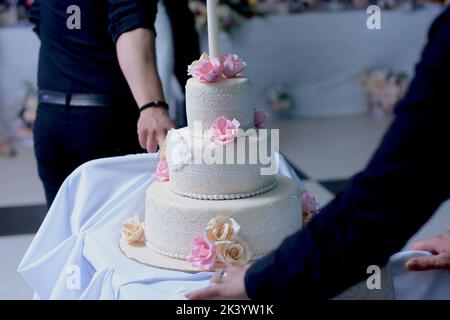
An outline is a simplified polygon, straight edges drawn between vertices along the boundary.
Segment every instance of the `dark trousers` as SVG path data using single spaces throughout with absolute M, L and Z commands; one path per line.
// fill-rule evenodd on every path
M 34 129 L 35 154 L 37 161 L 39 175 L 44 185 L 47 204 L 51 205 L 60 187 L 64 181 L 77 167 L 86 162 L 94 159 L 146 152 L 139 145 L 137 133 L 137 122 L 139 115 L 137 107 L 131 102 L 115 101 L 112 106 L 102 107 L 77 107 L 43 103 L 39 103 Z

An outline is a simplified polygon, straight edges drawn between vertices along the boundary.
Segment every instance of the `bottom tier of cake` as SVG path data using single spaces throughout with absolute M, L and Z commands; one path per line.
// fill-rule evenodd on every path
M 239 237 L 247 243 L 252 260 L 262 257 L 278 247 L 285 238 L 301 228 L 302 220 L 300 194 L 298 187 L 293 181 L 285 177 L 277 176 L 277 187 L 266 193 L 246 199 L 213 201 L 192 199 L 180 196 L 171 191 L 167 182 L 154 182 L 148 189 L 146 195 L 145 222 L 145 231 L 146 245 L 157 252 L 169 257 L 181 259 L 185 259 L 191 254 L 194 238 L 205 235 L 205 230 L 213 219 L 233 219 L 239 227 Z

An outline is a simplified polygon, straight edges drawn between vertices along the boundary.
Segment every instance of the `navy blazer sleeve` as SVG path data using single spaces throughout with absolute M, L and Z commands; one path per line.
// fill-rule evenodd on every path
M 40 13 L 40 8 L 39 1 L 41 0 L 35 0 L 32 5 L 30 9 L 29 16 L 29 20 L 34 26 L 33 30 L 40 38 L 40 26 L 41 22 Z
M 354 177 L 347 191 L 340 194 L 314 219 L 302 230 L 286 239 L 278 250 L 255 263 L 246 273 L 245 284 L 248 295 L 254 299 L 266 298 L 315 300 L 332 298 L 350 286 L 367 277 L 366 270 L 369 265 L 384 265 L 392 254 L 401 249 L 405 243 L 431 216 L 443 201 L 450 198 L 450 80 L 450 12 L 448 8 L 434 23 L 430 30 L 428 42 L 416 67 L 415 76 L 405 97 L 396 108 L 396 117 L 366 169 Z

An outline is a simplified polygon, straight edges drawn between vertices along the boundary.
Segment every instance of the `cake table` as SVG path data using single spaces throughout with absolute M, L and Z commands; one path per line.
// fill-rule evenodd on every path
M 44 299 L 184 299 L 184 293 L 203 287 L 208 284 L 212 272 L 189 273 L 153 268 L 129 259 L 119 250 L 120 226 L 125 218 L 135 214 L 143 218 L 145 191 L 152 182 L 157 162 L 157 154 L 141 154 L 128 156 L 95 160 L 81 166 L 64 182 L 46 218 L 20 264 L 18 270 L 33 289 L 37 298 Z M 381 293 L 370 292 L 360 286 L 341 298 L 412 298 L 449 299 L 450 285 L 450 273 L 446 271 L 433 271 L 421 273 L 408 273 L 403 268 L 404 261 L 413 255 L 428 254 L 423 252 L 402 252 L 391 257 L 390 264 L 384 269 L 389 271 L 383 279 L 384 284 Z M 281 155 L 279 174 L 290 177 L 304 189 L 300 180 Z

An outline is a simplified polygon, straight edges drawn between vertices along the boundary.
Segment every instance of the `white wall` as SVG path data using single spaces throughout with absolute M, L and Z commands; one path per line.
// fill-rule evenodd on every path
M 363 10 L 335 12 L 313 12 L 291 15 L 279 15 L 253 19 L 245 23 L 229 38 L 222 41 L 223 52 L 232 52 L 240 55 L 249 63 L 245 74 L 253 83 L 257 99 L 257 105 L 261 106 L 265 105 L 265 93 L 267 88 L 275 84 L 286 83 L 290 88 L 296 104 L 296 114 L 303 116 L 351 115 L 365 112 L 365 97 L 359 82 L 360 73 L 371 67 L 393 68 L 397 70 L 412 73 L 426 40 L 426 35 L 433 20 L 442 9 L 437 7 L 431 7 L 413 12 L 404 10 L 382 11 L 381 16 L 382 30 L 369 30 L 365 23 L 369 15 Z M 203 38 L 203 48 L 207 50 Z
M 285 83 L 289 86 L 296 103 L 296 114 L 303 116 L 321 116 L 358 114 L 365 111 L 365 100 L 358 78 L 359 73 L 370 67 L 385 67 L 412 72 L 426 39 L 426 34 L 432 21 L 440 11 L 437 7 L 413 12 L 399 11 L 390 11 L 382 12 L 382 30 L 368 30 L 366 26 L 367 14 L 363 11 L 329 12 L 271 16 L 264 18 L 256 18 L 244 23 L 231 38 L 223 37 L 222 46 L 225 51 L 238 53 L 249 63 L 246 73 L 254 85 L 256 99 L 255 106 L 265 106 L 265 90 L 274 84 Z M 23 82 L 26 80 L 35 82 L 36 77 L 39 42 L 29 27 L 20 27 L 0 28 L 0 110 L 7 110 L 14 101 L 21 98 L 23 94 Z M 167 73 L 172 62 L 166 63 L 160 60 L 168 58 L 167 42 L 171 32 L 159 31 L 159 65 L 163 67 L 162 73 Z M 163 74 L 164 84 L 168 86 L 170 75 Z M 166 21 L 160 18 L 161 28 Z M 0 116 L 4 120 L 7 113 Z

